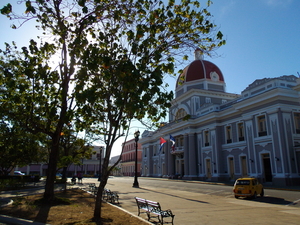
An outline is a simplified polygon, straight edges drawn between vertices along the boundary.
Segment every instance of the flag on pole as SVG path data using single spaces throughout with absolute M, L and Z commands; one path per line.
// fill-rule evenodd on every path
M 160 146 L 159 153 L 160 153 L 163 146 L 166 142 L 166 140 L 161 137 L 160 138 Z
M 171 134 L 170 137 L 170 141 L 172 142 L 172 146 L 171 147 L 172 151 L 170 152 L 174 152 L 175 150 L 175 139 Z

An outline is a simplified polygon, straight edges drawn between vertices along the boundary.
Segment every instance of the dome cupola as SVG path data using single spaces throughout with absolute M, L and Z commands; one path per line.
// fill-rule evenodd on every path
M 201 89 L 219 91 L 225 91 L 225 84 L 223 75 L 220 69 L 213 63 L 203 59 L 203 52 L 199 49 L 195 49 L 195 60 L 191 63 L 184 69 L 182 74 L 178 78 L 176 84 L 176 90 L 181 89 L 181 87 L 188 85 L 192 85 L 194 86 L 196 85 Z

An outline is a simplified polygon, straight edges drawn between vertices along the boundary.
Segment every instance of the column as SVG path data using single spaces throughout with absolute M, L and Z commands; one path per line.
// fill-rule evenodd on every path
M 190 173 L 189 175 L 189 143 L 188 138 L 189 140 L 188 134 L 185 134 L 184 137 L 184 147 L 183 145 L 184 149 L 184 171 L 181 171 L 181 176 L 185 178 L 189 177 Z
M 170 156 L 170 141 L 168 139 L 170 138 L 168 138 L 166 143 L 166 147 L 164 160 L 165 168 L 165 174 L 162 175 L 169 175 L 167 176 L 171 175 L 169 173 L 168 167 Z
M 153 159 L 152 161 L 153 153 L 153 145 L 149 145 L 149 154 L 147 158 L 147 164 L 148 168 L 147 172 L 148 170 L 147 176 L 152 176 L 153 172 Z
M 166 174 L 171 176 L 175 175 L 175 156 L 171 154 L 171 143 L 169 143 L 168 148 L 169 146 L 168 151 L 167 155 L 166 153 L 167 159 L 166 163 L 167 169 L 167 173 L 169 174 Z
M 30 165 L 27 165 L 26 171 L 26 175 L 29 175 L 30 173 Z
M 195 134 L 189 134 L 189 177 L 194 178 L 198 177 L 197 176 L 197 157 L 195 143 Z
M 40 164 L 40 176 L 43 176 L 43 164 Z

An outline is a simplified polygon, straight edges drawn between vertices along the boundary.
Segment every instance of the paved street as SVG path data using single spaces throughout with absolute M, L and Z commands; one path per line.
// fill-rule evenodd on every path
M 120 207 L 125 210 L 137 216 L 137 207 L 134 198 L 135 196 L 151 200 L 160 202 L 162 209 L 171 209 L 175 216 L 174 225 L 207 224 L 220 224 L 224 225 L 231 224 L 298 224 L 300 220 L 300 191 L 295 191 L 265 190 L 266 197 L 254 200 L 234 199 L 232 192 L 232 186 L 204 184 L 199 182 L 185 182 L 181 180 L 173 180 L 150 178 L 139 178 L 139 182 L 140 188 L 132 188 L 133 181 L 133 177 L 111 177 L 108 181 L 107 188 L 118 193 L 120 198 Z M 94 183 L 98 186 L 99 182 L 94 178 L 83 178 L 83 184 L 78 184 L 72 187 L 88 189 L 88 183 Z M 18 191 L 18 194 L 31 194 L 44 191 L 43 186 L 38 189 L 27 189 L 22 191 Z M 10 197 L 15 196 L 15 192 L 1 193 L 1 197 Z M 146 219 L 146 215 L 142 213 L 142 217 Z
M 109 179 L 107 186 L 110 190 L 119 192 L 121 207 L 134 214 L 137 215 L 137 208 L 134 199 L 135 196 L 151 200 L 160 202 L 163 209 L 171 209 L 175 215 L 174 224 L 222 224 L 222 225 L 231 224 L 299 224 L 300 218 L 300 208 L 289 205 L 290 201 L 283 202 L 283 204 L 273 204 L 261 202 L 254 200 L 235 199 L 230 193 L 220 196 L 216 189 L 214 194 L 209 188 L 206 188 L 207 193 L 198 193 L 191 191 L 184 190 L 181 185 L 183 181 L 178 181 L 178 188 L 173 186 L 173 181 L 169 184 L 173 187 L 169 188 L 167 179 L 161 188 L 158 184 L 158 181 L 154 179 L 149 181 L 149 178 L 139 178 L 140 188 L 132 188 L 133 178 L 118 178 L 114 177 Z M 300 200 L 300 192 L 296 192 L 299 196 Z M 211 187 L 216 185 L 208 185 Z M 143 215 L 144 219 L 147 216 Z
M 211 185 L 211 183 L 206 182 L 192 181 L 174 180 L 151 178 L 140 178 L 143 186 L 149 186 L 157 188 L 163 188 L 180 190 L 197 193 L 221 196 L 228 198 L 233 198 L 233 194 L 232 189 L 233 185 Z M 284 190 L 278 190 L 278 188 L 270 188 L 270 186 L 265 188 L 265 198 L 258 198 L 253 201 L 255 201 L 275 204 L 286 205 L 291 205 L 296 207 L 300 207 L 300 187 L 288 187 L 282 188 Z M 125 178 L 118 180 L 125 183 L 127 182 L 130 187 L 133 178 Z M 287 191 L 284 189 L 292 189 L 290 188 L 296 189 L 298 188 L 298 191 Z

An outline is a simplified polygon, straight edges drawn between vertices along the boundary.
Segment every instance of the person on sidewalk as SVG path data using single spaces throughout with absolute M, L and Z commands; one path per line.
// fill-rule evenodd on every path
M 82 173 L 78 172 L 77 176 L 78 180 L 78 185 L 79 183 L 82 184 L 82 177 L 83 179 Z

